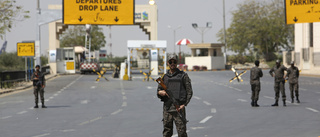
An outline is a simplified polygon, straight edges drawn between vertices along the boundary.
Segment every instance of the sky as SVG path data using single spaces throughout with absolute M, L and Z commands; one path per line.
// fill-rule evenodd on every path
M 182 27 L 176 31 L 176 41 L 183 38 L 187 38 L 193 41 L 193 43 L 201 43 L 201 34 L 194 29 L 191 24 L 193 23 L 197 23 L 199 27 L 205 27 L 207 22 L 213 22 L 213 27 L 209 30 L 208 30 L 204 36 L 204 43 L 217 43 L 218 39 L 216 35 L 219 30 L 223 28 L 223 0 L 155 0 L 158 7 L 158 40 L 167 40 L 167 53 L 174 53 L 173 38 L 174 40 L 173 30 L 168 28 L 168 26 L 175 28 L 181 25 Z M 6 38 L 8 42 L 7 52 L 16 52 L 16 43 L 27 40 L 34 40 L 36 37 L 35 28 L 36 30 L 36 10 L 37 0 L 16 0 L 18 5 L 22 5 L 24 9 L 30 11 L 30 18 L 20 22 L 16 22 L 11 31 L 6 33 Z M 147 40 L 148 36 L 136 25 L 131 26 L 112 26 L 112 40 L 109 39 L 109 28 L 102 26 L 105 34 L 107 43 L 112 42 L 112 54 L 115 56 L 126 56 L 127 52 L 126 49 L 128 40 Z M 232 17 L 231 11 L 237 10 L 237 4 L 242 3 L 247 0 L 225 0 L 226 6 L 226 26 L 229 27 Z M 46 56 L 48 49 L 48 25 L 41 25 L 41 54 Z M 40 0 L 40 9 L 48 9 L 48 5 L 53 5 L 62 4 L 62 0 Z M 148 4 L 148 0 L 135 0 L 135 4 L 138 5 Z M 182 46 L 182 52 L 191 54 L 191 50 L 185 46 Z M 4 42 L 4 39 L 0 39 L 1 47 Z M 107 49 L 108 55 L 111 51 L 108 46 Z M 176 47 L 176 52 L 178 52 L 178 47 Z

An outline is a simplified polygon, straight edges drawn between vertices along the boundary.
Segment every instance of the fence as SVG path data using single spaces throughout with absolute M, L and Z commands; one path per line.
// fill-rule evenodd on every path
M 1 89 L 6 88 L 10 88 L 15 87 L 15 85 L 20 83 L 26 80 L 26 72 L 24 71 L 2 71 L 4 72 L 0 72 L 0 87 Z M 41 73 L 42 71 L 44 75 L 50 74 L 50 66 L 45 66 L 41 68 Z M 32 72 L 34 72 L 34 70 L 32 71 L 27 71 L 27 80 L 30 80 L 31 78 Z

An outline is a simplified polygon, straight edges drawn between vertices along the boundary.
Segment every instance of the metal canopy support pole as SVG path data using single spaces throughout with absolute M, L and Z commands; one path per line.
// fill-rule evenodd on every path
M 91 62 L 91 35 L 89 35 L 89 52 L 88 50 L 89 54 L 89 62 Z
M 40 28 L 39 21 L 41 12 L 40 7 L 40 0 L 37 0 L 37 5 L 36 20 L 36 41 L 40 42 L 37 44 L 39 44 L 39 48 L 36 48 L 37 51 L 38 49 L 39 56 L 37 56 L 37 53 L 35 58 L 36 59 L 35 62 L 36 65 L 41 65 L 40 57 L 41 53 L 41 48 L 40 43 L 41 45 L 40 40 Z
M 131 72 L 130 66 L 131 68 L 131 63 L 130 65 L 131 59 L 130 61 L 131 53 L 130 49 L 129 47 L 127 52 L 128 52 L 127 62 L 128 66 L 127 71 L 128 69 L 127 74 L 130 80 L 131 75 L 130 71 Z
M 86 60 L 87 56 L 86 58 L 87 54 L 86 56 L 87 52 L 87 39 L 88 35 L 86 33 L 85 38 L 85 54 L 84 52 L 85 59 L 83 60 Z
M 167 58 L 166 53 L 167 55 L 165 47 L 164 49 L 163 49 L 164 55 L 164 59 L 163 57 L 164 61 L 164 71 L 163 69 L 164 73 L 165 75 L 166 73 L 166 68 L 167 60 L 166 62 Z
M 27 81 L 27 57 L 25 57 L 25 81 Z

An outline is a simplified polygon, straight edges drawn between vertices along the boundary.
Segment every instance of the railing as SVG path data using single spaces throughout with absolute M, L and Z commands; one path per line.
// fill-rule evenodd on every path
M 0 72 L 0 87 L 1 89 L 12 88 L 18 86 L 22 82 L 26 81 L 26 72 L 24 71 L 2 71 L 4 72 Z M 45 73 L 43 74 L 45 75 L 50 74 L 50 66 L 44 66 L 41 68 L 41 72 Z M 35 71 L 34 70 L 32 71 L 27 71 L 27 80 L 30 80 L 32 74 L 30 73 Z
M 4 72 L 0 72 L 0 87 L 1 89 L 5 88 L 9 88 L 13 87 L 18 83 L 24 81 L 25 81 L 25 71 L 2 71 Z

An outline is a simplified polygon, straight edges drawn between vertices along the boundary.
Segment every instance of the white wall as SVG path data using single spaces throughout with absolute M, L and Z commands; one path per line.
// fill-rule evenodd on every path
M 320 52 L 320 23 L 314 23 L 313 29 L 314 27 L 314 31 L 313 35 L 314 35 L 313 39 L 314 43 L 313 48 L 314 52 Z
M 192 70 L 193 66 L 206 66 L 208 70 L 217 69 L 223 69 L 225 68 L 224 61 L 224 57 L 213 57 L 206 56 L 202 57 L 186 57 L 185 60 L 187 66 L 188 64 L 188 70 Z

